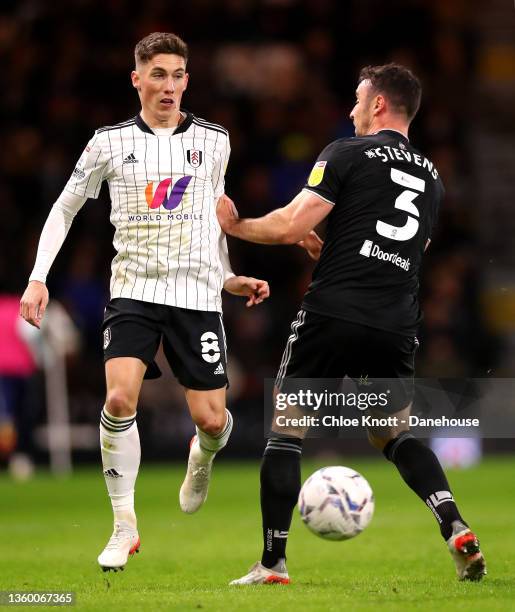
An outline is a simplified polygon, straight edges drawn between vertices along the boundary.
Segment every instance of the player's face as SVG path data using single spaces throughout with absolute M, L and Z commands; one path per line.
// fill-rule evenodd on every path
M 137 69 L 131 75 L 133 85 L 138 91 L 145 117 L 164 126 L 169 123 L 174 126 L 177 122 L 182 96 L 187 86 L 189 76 L 186 72 L 186 64 L 183 57 L 173 54 L 158 54 L 146 63 L 137 65 Z
M 356 92 L 356 102 L 350 114 L 350 117 L 354 124 L 356 137 L 363 136 L 370 133 L 370 127 L 374 118 L 373 108 L 374 106 L 374 97 L 372 89 L 372 83 L 368 80 L 362 80 L 358 86 Z

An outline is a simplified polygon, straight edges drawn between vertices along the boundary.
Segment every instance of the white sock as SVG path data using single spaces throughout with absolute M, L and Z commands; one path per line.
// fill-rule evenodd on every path
M 100 427 L 100 441 L 104 475 L 114 514 L 114 521 L 126 521 L 136 528 L 136 517 L 134 507 L 134 488 L 139 469 L 141 453 L 139 435 L 136 420 L 136 414 L 130 417 L 122 418 L 112 416 L 104 406 L 101 414 Z
M 233 424 L 233 419 L 231 414 L 226 408 L 226 423 L 222 431 L 214 437 L 196 427 L 196 431 L 201 452 L 201 459 L 207 463 L 213 460 L 216 453 L 224 447 L 226 446 L 232 430 Z

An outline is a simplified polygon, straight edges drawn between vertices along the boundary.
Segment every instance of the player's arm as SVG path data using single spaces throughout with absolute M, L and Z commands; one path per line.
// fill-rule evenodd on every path
M 20 302 L 20 314 L 26 321 L 39 328 L 49 300 L 48 290 L 45 283 L 49 270 L 63 243 L 75 216 L 88 198 L 63 191 L 53 206 L 43 228 L 38 247 L 35 265 L 29 278 L 29 282 Z
M 247 308 L 260 303 L 271 295 L 267 281 L 245 276 L 236 276 L 232 270 L 229 257 L 226 236 L 221 235 L 219 249 L 223 272 L 223 286 L 224 290 L 234 295 L 241 296 L 249 298 L 246 304 Z
M 39 328 L 50 297 L 45 282 L 50 268 L 64 241 L 75 216 L 89 197 L 94 198 L 98 197 L 102 181 L 106 176 L 108 161 L 104 155 L 100 146 L 98 133 L 95 133 L 83 152 L 65 188 L 53 206 L 45 223 L 40 239 L 34 268 L 29 278 L 29 282 L 20 302 L 20 315 L 31 324 Z
M 218 219 L 223 230 L 228 234 L 247 241 L 262 244 L 294 244 L 309 239 L 308 234 L 333 210 L 333 205 L 329 203 L 311 191 L 303 190 L 287 206 L 277 209 L 262 217 L 254 219 L 240 219 L 233 202 L 228 196 L 224 195 L 218 200 L 217 213 Z
M 445 190 L 440 178 L 438 182 L 437 188 L 439 193 L 438 194 L 435 201 L 433 214 L 429 236 L 432 236 L 434 232 L 438 217 L 438 212 L 442 204 L 445 194 Z M 425 244 L 424 249 L 424 254 L 429 247 L 432 239 L 428 237 Z
M 320 154 L 311 172 L 305 187 L 288 205 L 275 210 L 263 217 L 255 219 L 239 219 L 237 211 L 231 200 L 225 196 L 219 201 L 217 211 L 219 221 L 225 232 L 233 236 L 252 242 L 264 244 L 289 244 L 300 243 L 314 259 L 319 258 L 322 242 L 312 230 L 332 211 L 341 191 L 342 185 L 352 164 L 351 150 L 347 147 L 345 139 L 329 144 Z
M 270 295 L 269 287 L 267 282 L 263 280 L 244 276 L 236 276 L 232 270 L 229 257 L 226 237 L 223 234 L 220 239 L 219 249 L 223 272 L 223 286 L 224 290 L 234 295 L 248 297 L 246 304 L 247 308 L 260 303 Z M 216 162 L 213 172 L 213 191 L 216 198 L 224 197 L 224 193 L 225 183 L 224 179 L 230 155 L 230 145 L 229 138 L 226 138 L 222 153 Z

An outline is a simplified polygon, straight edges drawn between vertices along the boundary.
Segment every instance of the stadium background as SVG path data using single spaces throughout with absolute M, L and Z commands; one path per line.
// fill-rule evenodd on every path
M 300 189 L 319 151 L 334 138 L 354 135 L 349 115 L 359 70 L 364 64 L 397 61 L 410 66 L 423 79 L 423 106 L 411 129 L 410 138 L 437 166 L 448 191 L 436 234 L 426 258 L 421 292 L 425 316 L 417 362 L 418 376 L 512 376 L 515 368 L 515 244 L 513 151 L 515 80 L 514 5 L 500 0 L 481 2 L 434 0 L 358 0 L 343 2 L 328 0 L 190 0 L 186 2 L 98 0 L 56 1 L 21 0 L 2 3 L 0 18 L 0 51 L 3 65 L 1 174 L 0 279 L 2 298 L 21 295 L 33 265 L 39 234 L 50 208 L 66 182 L 84 146 L 96 128 L 122 121 L 138 113 L 138 98 L 129 81 L 135 42 L 152 31 L 175 31 L 190 44 L 190 84 L 183 100 L 184 107 L 205 119 L 223 124 L 231 134 L 232 153 L 225 186 L 244 216 L 259 216 L 286 202 Z M 231 366 L 230 407 L 238 422 L 225 457 L 258 457 L 263 445 L 263 378 L 274 377 L 289 330 L 313 268 L 305 253 L 297 247 L 262 247 L 231 240 L 229 245 L 234 272 L 268 279 L 272 298 L 258 308 L 246 309 L 243 300 L 226 296 L 224 308 Z M 108 292 L 113 229 L 109 222 L 109 199 L 105 185 L 98 200 L 88 202 L 76 219 L 47 280 L 51 296 L 64 306 L 80 332 L 80 345 L 67 359 L 70 415 L 77 428 L 76 461 L 98 461 L 97 426 L 105 390 L 99 327 Z M 168 372 L 160 381 L 145 383 L 137 415 L 145 460 L 183 457 L 192 429 L 181 390 Z M 44 445 L 33 444 L 28 433 L 46 422 L 44 376 L 40 370 L 22 377 L 24 391 L 12 416 L 19 430 L 18 450 L 26 450 L 42 463 L 48 462 Z M 4 401 L 0 427 L 1 462 L 5 465 L 14 440 Z M 12 377 L 8 362 L 11 348 L 4 339 L 2 381 Z M 487 441 L 486 450 L 513 449 L 512 442 Z M 371 452 L 365 444 L 348 444 L 345 451 Z

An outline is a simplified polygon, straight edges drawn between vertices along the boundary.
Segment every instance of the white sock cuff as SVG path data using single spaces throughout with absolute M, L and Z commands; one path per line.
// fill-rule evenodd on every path
M 228 409 L 225 410 L 226 414 L 226 423 L 224 428 L 220 433 L 213 437 L 216 439 L 219 439 L 225 436 L 229 436 L 231 432 L 233 427 L 233 419 L 232 415 Z
M 216 452 L 224 447 L 227 443 L 233 427 L 233 418 L 230 412 L 226 408 L 226 414 L 227 420 L 224 428 L 220 433 L 215 436 L 212 436 L 202 431 L 197 426 L 196 429 L 200 447 L 204 450 L 211 452 Z

